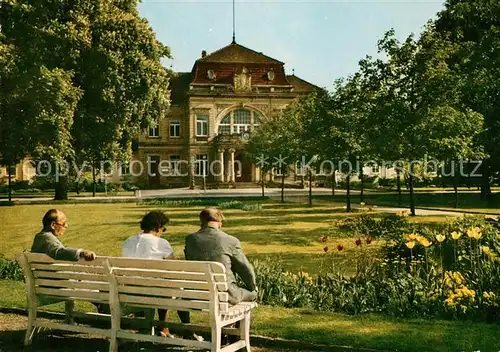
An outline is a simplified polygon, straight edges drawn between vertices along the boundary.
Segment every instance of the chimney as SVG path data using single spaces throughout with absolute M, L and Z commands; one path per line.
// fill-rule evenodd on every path
M 206 57 L 207 53 L 206 50 L 202 50 L 201 56 L 202 58 Z

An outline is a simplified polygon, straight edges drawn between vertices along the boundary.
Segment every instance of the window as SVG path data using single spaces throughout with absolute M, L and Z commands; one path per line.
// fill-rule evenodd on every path
M 380 171 L 379 165 L 377 164 L 375 164 L 371 166 L 371 172 L 374 173 L 379 173 Z
M 256 127 L 260 125 L 261 121 L 261 116 L 258 112 L 245 109 L 238 109 L 227 114 L 221 121 L 218 128 L 218 133 L 221 134 L 240 134 L 246 131 L 252 130 L 252 127 Z
M 172 176 L 180 176 L 181 174 L 181 168 L 180 170 L 181 164 L 181 157 L 177 155 L 171 155 L 170 158 L 170 170 L 169 174 Z
M 206 116 L 198 116 L 197 114 L 196 121 L 196 136 L 208 136 L 208 117 Z
M 208 174 L 208 157 L 205 153 L 204 155 L 198 155 L 196 156 L 195 167 L 195 176 L 207 176 Z
M 159 136 L 159 124 L 155 124 L 149 128 L 149 132 L 148 136 L 152 138 L 160 137 Z
M 120 162 L 120 167 L 121 165 L 120 171 L 120 175 L 129 175 L 130 173 L 130 167 L 129 162 Z
M 174 120 L 170 122 L 170 137 L 180 137 L 180 121 L 178 120 Z
M 10 176 L 15 178 L 16 176 L 16 166 L 9 166 L 8 168 L 7 166 L 7 171 Z
M 231 134 L 231 117 L 230 115 L 226 115 L 222 120 L 220 124 L 219 125 L 219 134 Z

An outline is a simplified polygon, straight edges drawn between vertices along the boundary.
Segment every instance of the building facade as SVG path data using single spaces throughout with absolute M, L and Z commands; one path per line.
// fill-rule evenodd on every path
M 201 57 L 194 64 L 192 71 L 188 73 L 179 73 L 171 80 L 171 107 L 167 116 L 156 126 L 152 126 L 145 134 L 140 136 L 134 149 L 134 157 L 124 174 L 139 175 L 132 177 L 152 187 L 159 186 L 193 186 L 204 182 L 212 184 L 232 184 L 258 182 L 260 171 L 249 159 L 246 153 L 246 144 L 253 130 L 279 113 L 298 96 L 309 94 L 317 87 L 295 76 L 285 74 L 284 63 L 233 42 L 227 46 L 208 55 L 203 51 Z

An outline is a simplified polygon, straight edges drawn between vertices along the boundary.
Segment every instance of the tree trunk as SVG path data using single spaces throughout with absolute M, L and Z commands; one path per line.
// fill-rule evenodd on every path
M 490 181 L 490 173 L 489 160 L 484 158 L 481 167 L 482 180 L 481 183 L 481 194 L 480 196 L 481 200 L 490 200 L 492 195 Z
M 410 169 L 408 181 L 408 183 L 410 194 L 410 208 L 411 214 L 412 216 L 416 216 L 415 207 L 414 197 L 413 186 L 413 168 L 411 165 Z
M 312 206 L 312 172 L 310 169 L 309 174 L 309 206 Z
M 455 169 L 454 185 L 455 201 L 455 203 L 454 208 L 458 208 L 459 199 L 458 192 L 459 176 L 460 178 L 458 171 L 457 173 Z
M 336 176 L 336 171 L 334 168 L 332 176 L 332 186 L 331 184 L 332 190 L 332 196 L 335 196 L 335 189 L 336 183 L 336 179 L 335 174 Z
M 12 176 L 11 174 L 12 166 L 10 163 L 8 166 L 8 198 L 9 204 L 12 200 Z
M 92 196 L 95 197 L 96 195 L 96 174 L 95 163 L 93 163 L 92 170 L 93 183 L 93 187 Z
M 54 200 L 67 200 L 68 198 L 68 185 L 67 180 L 68 182 L 67 176 L 59 176 L 59 180 L 56 182 L 55 187 L 55 193 Z
M 285 172 L 282 172 L 282 176 L 281 189 L 281 203 L 284 203 L 284 193 L 285 177 Z
M 361 167 L 360 172 L 360 202 L 364 202 L 364 177 L 363 170 Z
M 260 171 L 261 185 L 261 192 L 263 199 L 265 196 L 265 182 L 264 177 L 265 175 L 262 169 L 262 167 Z
M 346 212 L 351 212 L 351 207 L 350 190 L 350 172 L 346 177 L 346 193 L 347 197 Z
M 402 198 L 401 181 L 401 171 L 398 169 L 396 170 L 397 174 L 397 179 L 396 177 L 397 183 L 398 201 L 398 205 L 401 206 L 402 204 Z

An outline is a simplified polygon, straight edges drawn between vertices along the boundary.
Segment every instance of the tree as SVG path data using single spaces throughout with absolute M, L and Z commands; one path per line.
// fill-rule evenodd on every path
M 481 121 L 480 117 L 467 111 L 459 104 L 456 91 L 456 77 L 452 75 L 446 63 L 450 53 L 449 46 L 437 37 L 432 25 L 428 25 L 420 39 L 416 40 L 411 36 L 401 43 L 396 39 L 394 31 L 389 31 L 379 43 L 379 50 L 386 55 L 388 59 L 381 68 L 382 85 L 377 104 L 380 110 L 371 115 L 375 133 L 371 134 L 378 144 L 389 136 L 393 138 L 391 146 L 395 149 L 393 155 L 402 157 L 408 164 L 408 182 L 410 193 L 410 206 L 412 215 L 415 215 L 415 206 L 413 190 L 414 185 L 415 163 L 427 156 L 442 157 L 446 155 L 453 157 L 468 155 L 472 153 L 473 146 L 468 138 L 466 143 L 462 143 L 463 136 L 470 134 L 472 123 L 481 129 Z M 445 142 L 449 148 L 444 148 Z M 464 150 L 464 144 L 468 149 Z
M 44 67 L 50 72 L 56 69 L 58 74 L 70 79 L 70 85 L 79 91 L 79 96 L 72 112 L 68 112 L 69 144 L 53 146 L 50 142 L 51 135 L 32 129 L 28 134 L 37 139 L 38 151 L 43 144 L 49 152 L 58 155 L 66 152 L 65 161 L 75 160 L 80 163 L 90 159 L 95 174 L 98 169 L 102 169 L 101 161 L 129 158 L 131 151 L 131 139 L 164 116 L 169 105 L 168 78 L 170 73 L 160 63 L 161 58 L 170 55 L 169 49 L 158 42 L 147 22 L 138 15 L 136 0 L 126 0 L 111 2 L 101 0 L 49 1 L 26 4 L 18 0 L 6 0 L 0 9 L 0 22 L 3 34 L 2 42 L 15 48 L 15 65 L 19 68 L 15 82 L 30 82 L 32 72 Z M 67 197 L 66 177 L 61 177 L 56 193 L 56 199 L 63 199 Z M 37 94 L 33 98 L 42 111 L 50 111 L 43 108 L 55 102 L 42 100 Z M 27 121 L 33 121 L 37 119 L 36 111 L 22 111 Z M 73 106 L 73 96 L 67 96 L 67 106 Z M 59 161 L 55 155 L 44 153 L 54 161 Z M 20 145 L 22 139 L 18 138 L 15 145 Z M 65 91 L 56 94 L 65 96 Z M 23 92 L 20 86 L 16 91 Z
M 248 146 L 249 155 L 252 160 L 261 170 L 271 172 L 277 168 L 278 173 L 281 177 L 281 202 L 284 202 L 284 182 L 291 165 L 295 165 L 301 153 L 302 143 L 302 127 L 300 123 L 300 115 L 298 111 L 300 104 L 298 99 L 289 105 L 282 113 L 272 117 L 257 129 L 251 136 Z
M 483 159 L 482 170 L 483 180 L 481 190 L 481 195 L 483 199 L 491 197 L 491 182 L 493 174 L 500 172 L 500 151 L 497 147 L 500 143 L 500 82 L 498 78 L 500 74 L 500 8 L 497 1 L 489 0 L 448 0 L 445 4 L 445 10 L 439 13 L 436 22 L 436 30 L 443 40 L 447 40 L 452 44 L 453 51 L 447 62 L 450 69 L 453 73 L 462 79 L 460 84 L 461 100 L 468 108 L 483 115 L 485 125 L 482 141 L 487 157 Z

